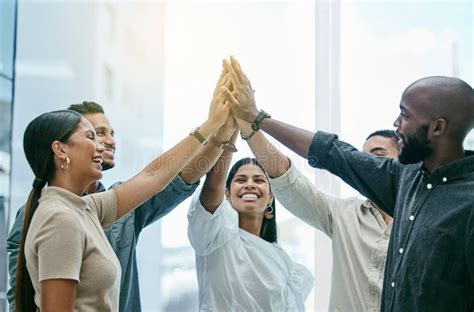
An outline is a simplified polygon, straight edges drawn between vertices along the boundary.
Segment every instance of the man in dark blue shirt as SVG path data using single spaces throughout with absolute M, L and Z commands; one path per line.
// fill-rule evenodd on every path
M 474 153 L 463 149 L 464 139 L 474 126 L 474 96 L 472 87 L 460 79 L 448 77 L 431 77 L 420 79 L 409 86 L 402 95 L 399 115 L 394 123 L 401 140 L 401 151 L 399 159 L 390 159 L 361 152 L 350 145 L 339 140 L 336 135 L 320 132 L 314 133 L 291 126 L 270 118 L 268 114 L 256 108 L 251 85 L 234 59 L 225 64 L 232 72 L 233 92 L 225 91 L 234 116 L 250 123 L 255 132 L 260 128 L 309 161 L 313 167 L 329 170 L 370 199 L 395 219 L 388 251 L 381 311 L 474 311 Z

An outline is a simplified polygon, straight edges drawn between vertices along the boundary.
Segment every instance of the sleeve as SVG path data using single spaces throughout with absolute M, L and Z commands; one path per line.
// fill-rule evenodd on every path
M 198 256 L 205 256 L 211 253 L 225 244 L 233 238 L 237 236 L 239 232 L 238 215 L 227 200 L 223 200 L 220 205 L 213 214 L 209 213 L 202 205 L 199 199 L 199 191 L 193 198 L 187 217 L 188 217 L 188 237 L 193 248 Z
M 88 205 L 96 214 L 103 228 L 106 229 L 108 228 L 115 222 L 117 214 L 117 202 L 115 193 L 112 189 L 107 191 L 93 194 L 82 197 L 87 201 Z
M 470 282 L 471 291 L 469 295 L 471 297 L 468 299 L 469 303 L 469 310 L 474 310 L 474 294 L 472 290 L 474 286 L 474 205 L 471 209 L 470 216 L 466 226 L 465 245 L 465 263 L 467 267 L 467 271 L 468 279 Z
M 334 218 L 338 216 L 338 210 L 344 209 L 348 202 L 347 200 L 328 195 L 317 189 L 292 163 L 290 168 L 286 173 L 279 177 L 274 179 L 270 179 L 272 190 L 280 203 L 289 211 L 298 218 L 302 220 L 311 226 L 321 231 L 332 238 L 332 231 Z
M 313 287 L 314 281 L 313 277 L 310 271 L 304 266 L 298 263 L 293 262 L 290 279 L 290 286 L 294 295 L 297 299 L 296 301 L 299 311 L 305 311 L 304 304 L 310 292 Z
M 9 278 L 9 288 L 7 292 L 7 298 L 9 305 L 11 311 L 13 311 L 13 306 L 15 290 L 16 266 L 20 248 L 22 228 L 23 224 L 24 212 L 25 208 L 23 205 L 18 211 L 13 225 L 9 233 L 7 240 L 7 250 Z
M 308 151 L 308 161 L 311 166 L 321 169 L 325 169 L 338 176 L 363 195 L 371 200 L 391 216 L 393 216 L 398 186 L 403 167 L 397 160 L 378 156 L 359 151 L 349 144 L 340 141 L 336 135 L 318 131 L 315 135 Z
M 170 212 L 175 208 L 183 201 L 194 193 L 200 182 L 190 185 L 188 185 L 178 174 L 165 189 L 158 193 L 138 207 L 135 211 L 135 229 L 140 230 L 161 218 Z
M 35 235 L 32 239 L 32 251 L 37 255 L 38 261 L 38 277 L 40 282 L 44 280 L 53 279 L 71 279 L 80 282 L 80 275 L 85 243 L 85 234 L 80 221 L 73 215 L 64 210 L 53 214 L 44 219 Z

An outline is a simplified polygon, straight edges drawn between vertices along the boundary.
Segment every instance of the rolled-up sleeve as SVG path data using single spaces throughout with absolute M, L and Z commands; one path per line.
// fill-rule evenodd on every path
M 310 165 L 316 168 L 325 169 L 338 176 L 355 189 L 378 205 L 382 209 L 391 215 L 393 215 L 397 192 L 403 167 L 397 160 L 359 151 L 351 145 L 339 140 L 337 135 L 318 131 L 315 135 L 309 149 L 308 156 L 308 161 Z

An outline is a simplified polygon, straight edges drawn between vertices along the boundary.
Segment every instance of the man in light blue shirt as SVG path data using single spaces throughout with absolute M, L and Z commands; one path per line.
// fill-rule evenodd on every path
M 122 270 L 120 296 L 119 311 L 141 311 L 136 253 L 136 246 L 142 229 L 163 217 L 194 192 L 199 183 L 199 179 L 209 170 L 220 155 L 221 149 L 209 143 L 202 150 L 165 189 L 119 220 L 110 228 L 105 233 L 120 262 Z M 115 166 L 114 157 L 116 146 L 113 129 L 105 115 L 103 109 L 99 104 L 92 102 L 84 102 L 80 104 L 71 105 L 69 109 L 79 112 L 94 125 L 98 140 L 105 148 L 103 155 L 103 170 L 108 170 Z M 24 211 L 24 206 L 18 212 L 7 241 L 8 263 L 10 277 L 9 282 L 10 286 L 7 295 L 11 310 L 13 309 L 16 266 L 20 245 Z M 105 187 L 99 180 L 89 186 L 86 193 L 93 193 L 105 191 Z

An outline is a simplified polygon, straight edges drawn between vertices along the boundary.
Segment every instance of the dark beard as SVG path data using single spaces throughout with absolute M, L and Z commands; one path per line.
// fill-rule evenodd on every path
M 399 162 L 402 164 L 410 164 L 417 163 L 426 159 L 432 152 L 432 148 L 430 147 L 430 143 L 427 137 L 429 126 L 425 125 L 420 127 L 412 137 L 402 136 L 403 142 L 403 146 L 399 156 Z

